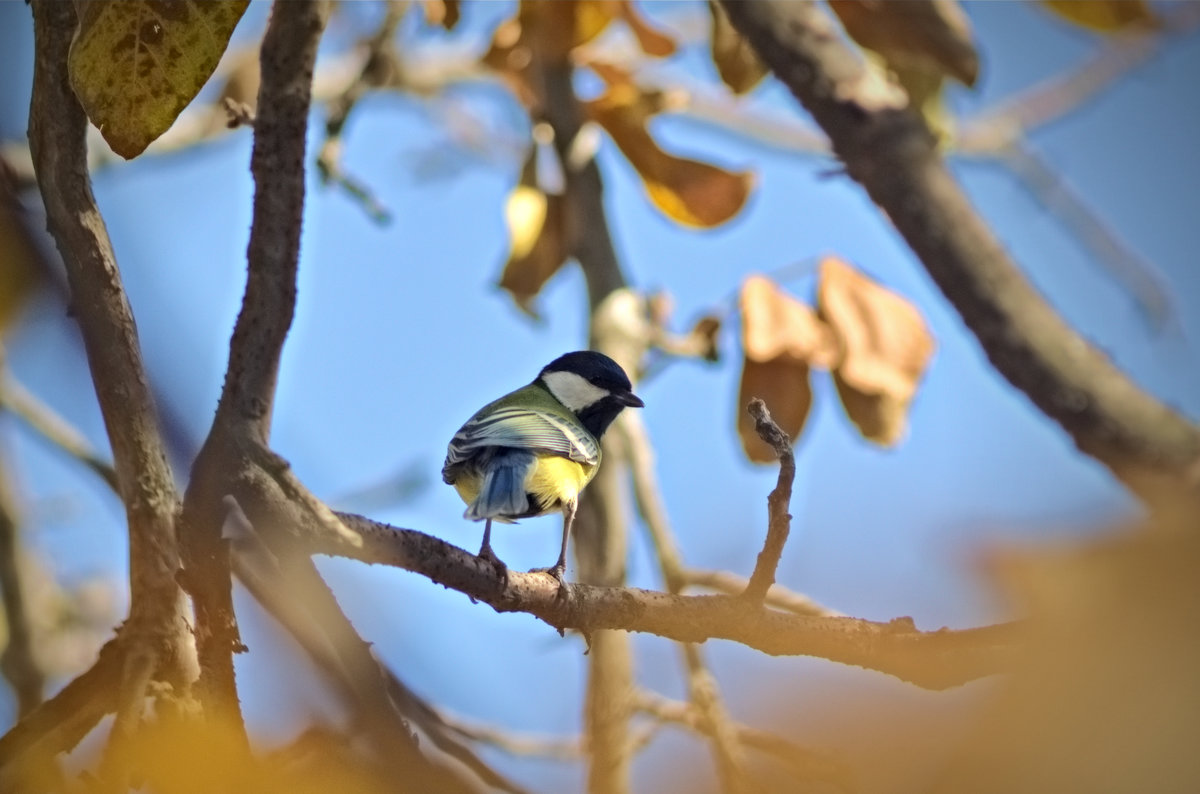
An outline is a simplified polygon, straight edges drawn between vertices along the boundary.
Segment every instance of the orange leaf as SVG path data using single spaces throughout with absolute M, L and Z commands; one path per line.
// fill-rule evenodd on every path
M 710 53 L 722 81 L 736 94 L 743 94 L 748 92 L 758 84 L 769 71 L 753 49 L 732 25 L 720 4 L 714 0 L 709 0 L 708 5 L 711 19 L 710 34 Z
M 1114 33 L 1135 25 L 1152 27 L 1159 21 L 1149 6 L 1142 0 L 1043 0 L 1043 5 L 1058 16 L 1078 26 L 1100 33 Z
M 702 228 L 710 228 L 730 220 L 744 205 L 753 182 L 753 175 L 748 172 L 733 173 L 709 164 L 669 154 L 660 149 L 644 126 L 649 118 L 662 107 L 663 98 L 661 92 L 644 92 L 616 67 L 600 64 L 590 64 L 609 84 L 602 97 L 584 103 L 588 115 L 605 129 L 638 173 L 653 204 L 666 215 L 680 224 Z
M 887 446 L 895 444 L 903 435 L 909 406 L 934 349 L 934 341 L 917 309 L 905 299 L 879 285 L 840 260 L 829 256 L 821 264 L 818 289 L 817 311 L 839 338 L 842 348 L 842 358 L 834 371 L 835 383 L 847 413 L 865 438 Z
M 893 69 L 915 69 L 949 76 L 968 86 L 973 86 L 978 78 L 979 61 L 968 18 L 955 0 L 907 0 L 901 3 L 890 0 L 830 0 L 830 5 L 841 21 L 846 31 L 859 45 L 881 55 Z

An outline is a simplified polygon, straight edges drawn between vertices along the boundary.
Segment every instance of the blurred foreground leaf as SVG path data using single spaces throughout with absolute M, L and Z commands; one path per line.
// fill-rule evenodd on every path
M 1157 18 L 1147 3 L 1142 0 L 1043 0 L 1043 5 L 1058 16 L 1080 27 L 1102 33 L 1115 33 L 1136 25 L 1151 26 L 1157 22 Z

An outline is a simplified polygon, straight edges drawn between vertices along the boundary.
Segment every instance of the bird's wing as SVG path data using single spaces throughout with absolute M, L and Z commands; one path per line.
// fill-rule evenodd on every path
M 542 451 L 568 458 L 586 465 L 595 465 L 599 463 L 600 451 L 597 441 L 580 424 L 555 413 L 524 407 L 502 407 L 471 419 L 457 432 L 450 442 L 443 473 L 466 460 L 485 447 L 507 447 Z

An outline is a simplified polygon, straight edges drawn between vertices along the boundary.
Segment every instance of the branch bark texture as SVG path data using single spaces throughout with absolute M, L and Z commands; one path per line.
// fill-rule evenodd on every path
M 226 516 L 223 497 L 234 493 L 243 504 L 253 501 L 245 492 L 278 492 L 267 485 L 273 477 L 255 463 L 267 443 L 282 348 L 293 318 L 304 198 L 304 171 L 308 115 L 317 49 L 329 10 L 327 2 L 275 3 L 261 49 L 261 84 L 257 107 L 251 167 L 256 186 L 248 258 L 248 278 L 242 306 L 232 337 L 226 378 L 213 426 L 194 464 L 182 518 L 186 578 L 195 608 L 195 630 L 200 666 L 198 693 L 207 711 L 231 727 L 242 725 L 231 655 L 242 648 L 232 604 L 229 550 L 221 529 Z
M 1106 465 L 1122 482 L 1144 497 L 1159 496 L 1162 488 L 1196 488 L 1200 455 L 1200 429 L 1137 387 L 1100 352 L 1069 327 L 1030 284 L 971 205 L 941 158 L 934 138 L 917 115 L 881 99 L 880 86 L 865 71 L 860 58 L 839 36 L 827 14 L 810 2 L 722 2 L 730 18 L 778 78 L 788 87 L 830 138 L 833 149 L 851 175 L 881 207 L 980 342 L 993 366 L 1070 435 L 1079 449 Z
M 175 529 L 178 497 L 161 438 L 133 316 L 123 286 L 107 231 L 92 193 L 87 166 L 86 135 L 88 120 L 70 85 L 66 60 L 77 23 L 74 4 L 39 1 L 34 4 L 35 66 L 29 125 L 30 147 L 50 230 L 62 255 L 71 293 L 71 304 L 80 326 L 91 375 L 112 450 L 120 494 L 126 510 L 130 542 L 130 614 L 120 633 L 128 653 L 147 660 L 148 668 L 176 686 L 186 687 L 194 673 L 194 653 L 186 621 L 184 596 L 174 578 L 180 564 Z M 122 699 L 136 705 L 128 719 L 139 721 L 148 675 L 127 675 Z
M 962 630 L 918 631 L 907 617 L 883 623 L 851 618 L 804 616 L 768 609 L 739 596 L 714 595 L 684 596 L 633 588 L 570 584 L 567 598 L 558 597 L 558 583 L 546 573 L 509 571 L 507 582 L 502 581 L 488 562 L 433 536 L 413 530 L 396 528 L 354 514 L 338 513 L 343 523 L 361 536 L 362 544 L 357 546 L 332 533 L 310 538 L 308 551 L 398 567 L 424 575 L 436 583 L 455 589 L 502 612 L 527 612 L 560 630 L 572 629 L 587 633 L 603 629 L 650 633 L 681 642 L 703 642 L 710 639 L 728 639 L 772 655 L 808 655 L 882 672 L 925 688 L 944 689 L 1006 670 L 1010 652 L 1021 635 L 1016 623 Z

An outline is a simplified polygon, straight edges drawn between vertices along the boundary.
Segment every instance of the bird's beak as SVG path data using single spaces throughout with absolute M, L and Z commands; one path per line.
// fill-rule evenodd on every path
M 614 393 L 617 402 L 624 406 L 631 407 L 644 407 L 644 402 L 637 396 L 631 392 Z

